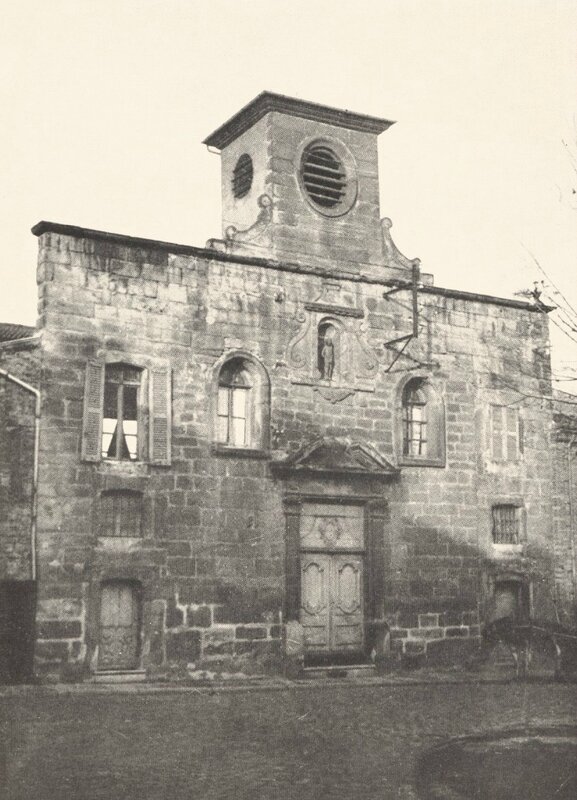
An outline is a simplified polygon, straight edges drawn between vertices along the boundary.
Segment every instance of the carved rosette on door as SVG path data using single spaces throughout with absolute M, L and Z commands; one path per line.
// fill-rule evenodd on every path
M 328 281 L 323 284 L 321 293 L 315 301 L 303 303 L 296 315 L 297 331 L 289 343 L 287 350 L 287 361 L 293 383 L 310 385 L 324 397 L 335 403 L 356 391 L 373 391 L 379 361 L 376 352 L 369 343 L 364 321 L 364 312 L 355 305 L 356 301 L 353 295 L 340 296 L 341 286 Z

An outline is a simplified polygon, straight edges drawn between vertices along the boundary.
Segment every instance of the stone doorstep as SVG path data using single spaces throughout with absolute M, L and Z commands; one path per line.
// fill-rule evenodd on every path
M 146 671 L 138 669 L 136 670 L 99 670 L 94 673 L 91 679 L 91 682 L 96 683 L 132 683 L 145 681 L 146 677 Z
M 303 679 L 331 678 L 335 677 L 348 678 L 370 677 L 378 675 L 373 664 L 355 664 L 357 665 L 329 666 L 319 666 L 305 667 L 302 672 Z

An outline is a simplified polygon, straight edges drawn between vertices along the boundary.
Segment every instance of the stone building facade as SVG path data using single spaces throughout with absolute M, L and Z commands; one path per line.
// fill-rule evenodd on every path
M 454 663 L 475 654 L 483 621 L 507 614 L 549 616 L 574 610 L 574 586 L 567 572 L 559 590 L 559 560 L 571 558 L 551 524 L 571 526 L 554 470 L 554 419 L 550 402 L 526 402 L 526 396 L 551 397 L 547 315 L 542 305 L 437 288 L 417 261 L 404 258 L 391 239 L 391 221 L 380 217 L 376 137 L 393 123 L 264 92 L 205 140 L 222 156 L 223 234 L 203 248 L 146 240 L 47 222 L 33 227 L 38 240 L 39 321 L 33 344 L 1 351 L 2 367 L 28 376 L 41 395 L 34 531 L 35 553 L 30 548 L 30 521 L 9 492 L 2 497 L 22 532 L 2 519 L 2 567 L 21 579 L 36 574 L 36 668 L 43 673 L 159 672 L 168 666 L 274 671 L 341 665 L 390 666 L 405 663 Z M 30 424 L 30 397 L 19 401 Z

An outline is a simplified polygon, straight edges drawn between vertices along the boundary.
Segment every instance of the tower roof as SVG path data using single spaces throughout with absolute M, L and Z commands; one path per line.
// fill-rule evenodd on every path
M 264 91 L 256 97 L 205 139 L 203 143 L 218 149 L 223 149 L 246 130 L 253 125 L 267 113 L 274 111 L 300 117 L 357 131 L 378 134 L 384 131 L 392 125 L 393 121 L 310 102 L 270 92 Z

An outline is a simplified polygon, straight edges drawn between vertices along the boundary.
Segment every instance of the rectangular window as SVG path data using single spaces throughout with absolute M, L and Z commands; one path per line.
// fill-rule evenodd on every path
M 496 461 L 512 462 L 518 461 L 523 448 L 521 420 L 518 409 L 513 407 L 492 405 L 491 410 L 491 445 L 492 459 Z
M 136 460 L 138 456 L 138 415 L 139 395 L 141 376 L 139 369 L 118 364 L 106 366 L 104 388 L 104 402 L 102 426 L 102 458 L 121 460 Z
M 494 544 L 501 544 L 514 545 L 519 544 L 520 536 L 520 515 L 521 509 L 513 505 L 495 505 L 492 509 L 492 532 Z
M 104 491 L 101 496 L 100 509 L 100 535 L 114 537 L 140 537 L 142 525 L 142 495 L 137 491 Z

